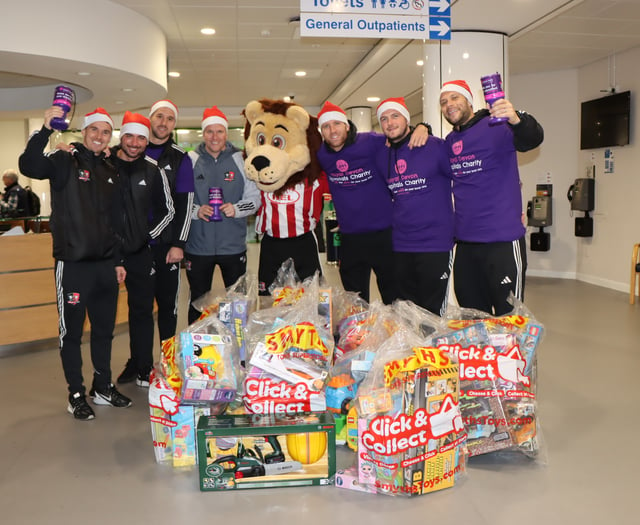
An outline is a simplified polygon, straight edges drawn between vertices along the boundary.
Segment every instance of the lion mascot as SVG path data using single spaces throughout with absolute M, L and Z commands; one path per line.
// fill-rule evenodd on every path
M 269 288 L 274 281 L 283 262 L 292 257 L 299 278 L 303 280 L 317 272 L 322 273 L 318 251 L 318 244 L 314 231 L 320 219 L 323 193 L 328 192 L 328 184 L 315 155 L 322 143 L 317 120 L 299 105 L 279 100 L 262 99 L 249 102 L 243 111 L 246 121 L 244 133 L 245 139 L 245 171 L 249 179 L 253 180 L 261 191 L 261 204 L 256 221 L 256 232 L 262 234 L 258 274 L 260 295 L 269 295 Z

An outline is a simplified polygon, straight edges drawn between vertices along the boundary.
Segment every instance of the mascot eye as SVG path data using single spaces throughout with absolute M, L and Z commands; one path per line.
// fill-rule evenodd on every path
M 286 140 L 280 135 L 274 135 L 271 142 L 273 146 L 279 149 L 284 149 L 286 145 Z
M 264 133 L 258 133 L 256 137 L 256 141 L 258 145 L 259 146 L 263 146 L 266 142 L 266 137 Z

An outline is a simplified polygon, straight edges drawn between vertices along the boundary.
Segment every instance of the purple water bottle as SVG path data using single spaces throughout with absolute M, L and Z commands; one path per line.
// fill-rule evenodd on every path
M 64 112 L 63 117 L 55 117 L 51 119 L 50 126 L 54 129 L 61 131 L 67 130 L 68 124 L 65 119 L 69 111 L 71 111 L 75 101 L 75 92 L 70 88 L 64 85 L 60 85 L 55 88 L 55 91 L 52 105 L 61 107 Z
M 223 219 L 220 207 L 223 203 L 223 192 L 221 187 L 210 187 L 209 190 L 209 205 L 213 208 L 213 212 L 209 219 L 212 221 L 222 221 Z
M 481 77 L 481 83 L 485 99 L 490 107 L 498 100 L 505 98 L 505 95 L 502 88 L 502 83 L 500 74 L 496 72 L 493 74 Z M 490 117 L 490 123 L 496 124 L 504 122 L 509 119 L 506 117 Z

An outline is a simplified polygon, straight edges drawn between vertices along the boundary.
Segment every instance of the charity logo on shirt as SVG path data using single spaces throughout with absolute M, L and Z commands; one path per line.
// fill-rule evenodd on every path
M 88 170 L 80 169 L 78 171 L 78 177 L 80 181 L 86 182 L 90 180 L 90 173 Z
M 336 166 L 337 172 L 329 173 L 328 178 L 331 183 L 337 184 L 343 186 L 349 186 L 369 181 L 372 177 L 371 170 L 359 168 L 351 170 L 347 161 L 343 159 L 336 160 Z
M 348 171 L 349 169 L 349 164 L 344 160 L 341 159 L 336 162 L 336 167 L 340 172 L 344 173 Z
M 393 177 L 389 177 L 387 182 L 390 190 L 397 195 L 406 193 L 417 190 L 421 190 L 427 187 L 427 181 L 426 177 L 419 176 L 417 173 L 406 173 L 408 167 L 405 159 L 398 159 L 394 166 L 394 171 L 398 174 Z
M 461 140 L 459 140 L 452 145 L 452 150 L 455 155 L 460 155 L 463 149 L 463 141 Z
M 225 181 L 229 182 L 234 180 L 235 178 L 235 172 L 233 171 L 226 171 L 224 175 L 224 181 Z

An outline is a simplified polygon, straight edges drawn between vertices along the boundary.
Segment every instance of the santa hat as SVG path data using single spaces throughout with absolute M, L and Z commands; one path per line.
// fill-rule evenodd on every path
M 95 122 L 104 122 L 108 123 L 113 130 L 114 125 L 111 117 L 105 109 L 98 107 L 94 111 L 89 113 L 84 116 L 83 124 L 81 129 L 84 130 L 86 127 Z
M 385 111 L 392 109 L 398 111 L 401 115 L 405 117 L 408 123 L 410 122 L 410 114 L 406 105 L 405 101 L 403 97 L 398 97 L 394 98 L 389 98 L 383 101 L 378 105 L 377 110 L 377 117 L 379 121 L 381 116 Z
M 126 111 L 124 115 L 120 132 L 120 137 L 125 134 L 140 135 L 148 139 L 149 135 L 150 123 L 148 118 L 140 114 Z
M 318 125 L 321 126 L 325 123 L 332 120 L 343 122 L 348 125 L 348 120 L 345 111 L 338 106 L 328 101 L 326 101 L 317 116 L 318 121 Z
M 440 93 L 448 92 L 452 91 L 463 95 L 468 101 L 472 106 L 473 102 L 473 97 L 470 89 L 468 84 L 463 80 L 452 80 L 444 83 Z
M 224 113 L 215 106 L 213 106 L 204 110 L 203 114 L 202 127 L 203 132 L 207 126 L 214 124 L 219 124 L 225 127 L 225 129 L 228 129 L 228 122 L 226 117 Z
M 172 111 L 176 120 L 178 119 L 178 110 L 175 104 L 169 100 L 165 99 L 164 100 L 160 100 L 155 103 L 151 108 L 149 114 L 149 119 L 159 108 L 167 108 Z

